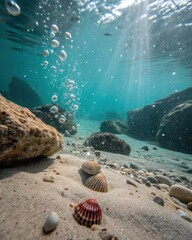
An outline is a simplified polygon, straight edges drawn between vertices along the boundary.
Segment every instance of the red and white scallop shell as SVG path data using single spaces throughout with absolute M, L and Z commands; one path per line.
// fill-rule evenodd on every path
M 74 215 L 73 215 L 77 222 L 88 227 L 90 227 L 94 224 L 99 224 L 101 223 L 102 215 L 102 211 L 96 199 L 94 198 L 92 198 L 87 200 L 82 203 L 78 204 L 74 209 Z

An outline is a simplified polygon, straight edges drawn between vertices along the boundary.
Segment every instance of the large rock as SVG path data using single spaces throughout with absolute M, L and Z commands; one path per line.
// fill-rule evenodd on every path
M 38 106 L 42 104 L 42 102 L 40 96 L 36 91 L 37 90 L 33 89 L 27 81 L 17 77 L 12 77 L 12 79 L 10 83 L 9 84 L 9 100 L 10 100 L 24 107 L 30 108 Z
M 118 120 L 106 120 L 102 122 L 101 123 L 100 128 L 101 132 L 106 132 L 116 134 L 126 134 L 127 132 L 127 126 L 122 122 Z
M 72 135 L 76 134 L 77 130 L 74 121 L 73 113 L 71 113 L 63 109 L 58 105 L 57 104 L 58 112 L 56 113 L 51 113 L 50 110 L 51 107 L 55 105 L 52 104 L 45 104 L 47 105 L 40 106 L 35 108 L 31 110 L 34 115 L 39 118 L 45 123 L 55 128 L 61 133 L 68 135 Z M 62 117 L 63 115 L 65 119 L 65 122 L 61 123 L 59 119 Z
M 186 203 L 192 202 L 192 190 L 190 190 L 190 189 L 180 185 L 172 185 L 169 190 L 169 194 L 171 197 L 175 197 L 176 198 L 182 202 L 188 204 Z
M 178 105 L 174 108 L 167 114 L 163 117 L 160 123 L 159 129 L 156 135 L 157 140 L 160 145 L 161 146 L 169 149 L 188 153 L 192 153 L 192 100 L 190 100 Z
M 29 110 L 13 103 L 9 101 L 0 95 L 0 166 L 7 166 L 11 164 L 15 164 L 25 159 L 33 158 L 41 156 L 50 156 L 58 151 L 63 148 L 63 143 L 62 138 L 56 129 L 43 123 L 40 119 L 36 118 Z
M 94 149 L 108 152 L 117 153 L 125 155 L 129 155 L 131 151 L 131 148 L 128 143 L 127 143 L 123 140 L 110 133 L 94 133 L 85 141 L 84 145 L 87 146 L 92 146 Z
M 164 115 L 166 114 L 172 109 L 176 106 L 183 103 L 188 100 L 192 99 L 192 88 L 188 88 L 180 92 L 175 93 L 163 99 L 156 101 L 154 104 L 148 105 L 141 109 L 138 109 L 131 111 L 128 112 L 128 135 L 129 135 L 138 139 L 154 141 L 156 138 L 156 134 L 158 130 L 161 121 Z

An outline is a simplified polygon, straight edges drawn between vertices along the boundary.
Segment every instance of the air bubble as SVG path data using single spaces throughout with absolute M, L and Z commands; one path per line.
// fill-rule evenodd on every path
M 50 108 L 50 112 L 53 113 L 57 113 L 58 111 L 58 107 L 57 106 L 53 106 Z
M 59 47 L 59 43 L 55 38 L 53 41 L 52 39 L 51 45 L 56 48 L 57 47 Z
M 59 101 L 58 100 L 58 96 L 55 94 L 54 94 L 51 99 L 53 102 Z

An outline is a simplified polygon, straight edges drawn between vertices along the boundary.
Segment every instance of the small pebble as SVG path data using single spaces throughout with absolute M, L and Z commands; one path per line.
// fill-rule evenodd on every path
M 164 199 L 162 197 L 156 196 L 153 198 L 153 201 L 159 204 L 159 205 L 164 206 Z
M 56 159 L 61 159 L 61 157 L 62 156 L 58 155 L 57 154 Z
M 137 186 L 132 180 L 128 179 L 127 180 L 127 184 L 129 184 L 135 187 L 137 187 Z
M 93 224 L 91 227 L 92 232 L 93 231 L 100 230 L 100 226 L 97 224 Z
M 192 202 L 189 202 L 187 205 L 187 209 L 191 211 L 192 211 Z
M 151 182 L 147 181 L 146 180 L 145 184 L 147 187 L 151 187 Z
M 144 146 L 140 149 L 146 150 L 144 151 L 149 151 L 149 150 L 148 146 Z
M 181 202 L 176 198 L 175 197 L 171 197 L 172 201 L 176 204 L 186 209 L 187 207 L 187 205 Z
M 192 219 L 188 214 L 181 210 L 178 210 L 179 214 L 179 216 L 186 220 L 190 222 L 192 222 Z
M 54 177 L 52 176 L 45 176 L 43 179 L 44 182 L 50 182 L 54 183 Z
M 95 153 L 94 153 L 96 157 L 100 157 L 101 153 L 99 151 L 95 151 Z

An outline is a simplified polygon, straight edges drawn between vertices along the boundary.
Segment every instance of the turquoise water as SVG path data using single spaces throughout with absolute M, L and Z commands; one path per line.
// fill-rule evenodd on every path
M 79 106 L 76 116 L 96 118 L 105 112 L 114 111 L 119 113 L 126 118 L 126 111 L 142 107 L 175 92 L 180 91 L 192 85 L 192 1 L 121 1 L 53 1 L 49 0 L 33 1 L 33 4 L 23 0 L 17 0 L 22 13 L 18 16 L 13 16 L 9 14 L 3 1 L 0 6 L 1 11 L 0 24 L 1 39 L 0 70 L 1 75 L 0 90 L 7 90 L 12 77 L 16 76 L 22 78 L 32 86 L 41 97 L 43 103 L 51 103 L 51 97 L 56 93 L 58 97 L 58 102 L 62 107 L 72 110 L 74 104 Z M 50 37 L 52 24 L 56 24 L 60 30 L 54 37 Z M 67 57 L 66 61 L 61 61 L 59 55 L 61 50 L 65 50 Z M 74 80 L 75 84 L 72 89 L 66 87 L 68 79 Z M 57 39 L 60 47 L 54 48 L 51 44 L 52 39 Z M 43 56 L 43 50 L 55 51 L 47 57 Z M 64 32 L 70 32 L 72 40 L 65 39 Z M 44 61 L 48 61 L 49 65 L 45 68 Z M 72 93 L 75 97 L 71 98 Z

